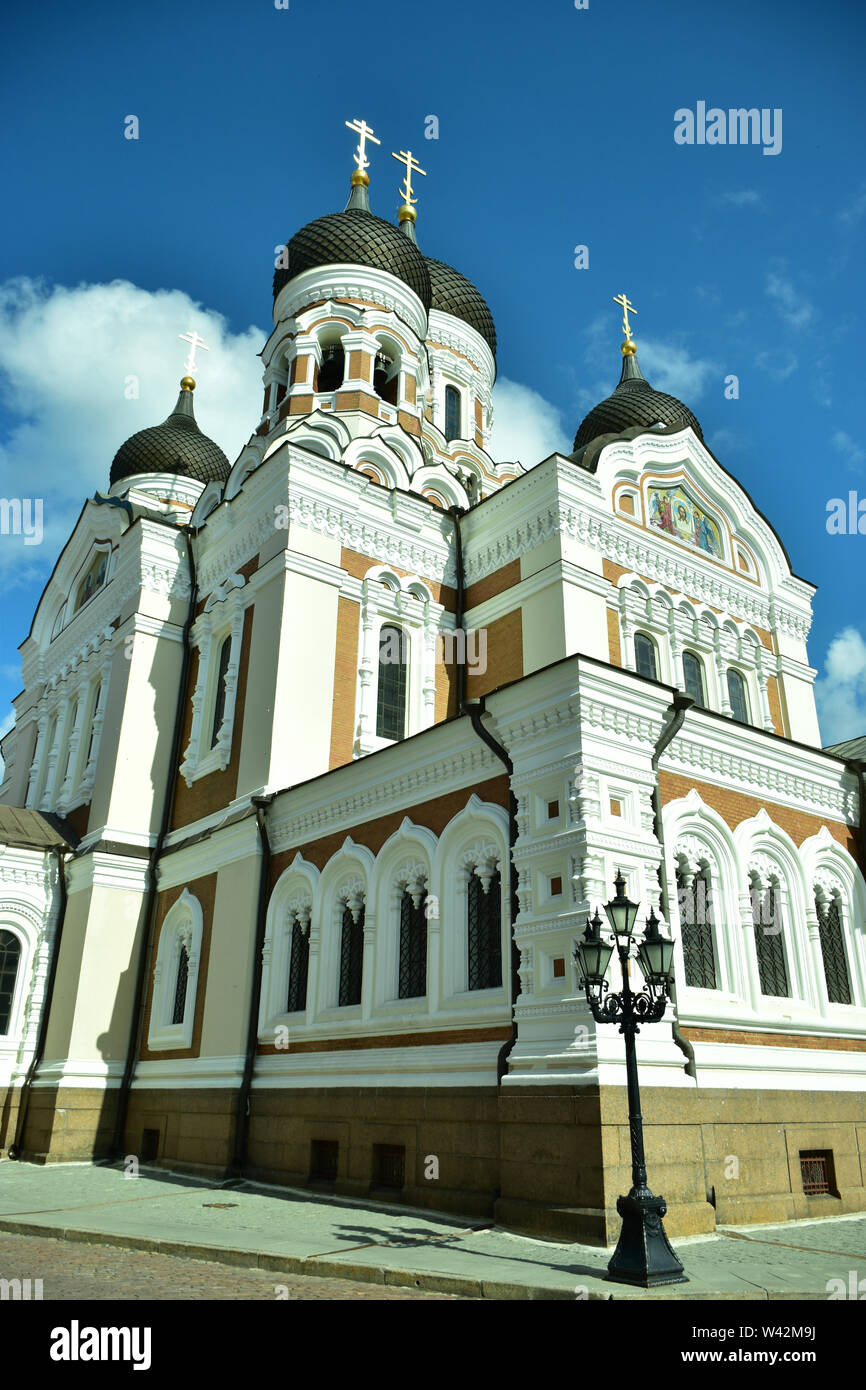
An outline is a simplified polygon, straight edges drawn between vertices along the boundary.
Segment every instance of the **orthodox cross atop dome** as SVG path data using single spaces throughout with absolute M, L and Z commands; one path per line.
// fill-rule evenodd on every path
M 400 223 L 407 220 L 414 221 L 417 215 L 413 207 L 419 200 L 413 196 L 412 187 L 412 177 L 413 171 L 426 177 L 426 173 L 415 159 L 411 151 L 407 150 L 398 153 L 392 152 L 392 157 L 399 162 L 404 165 L 406 171 L 402 187 L 398 188 L 398 192 L 403 199 L 403 203 L 398 212 Z
M 633 355 L 636 351 L 636 346 L 631 338 L 631 330 L 628 317 L 629 312 L 636 314 L 637 310 L 630 302 L 628 297 L 624 292 L 617 296 L 613 296 L 613 301 L 622 307 L 623 313 L 622 330 L 626 340 L 621 346 L 622 355 Z
M 365 173 L 369 165 L 369 161 L 366 156 L 366 141 L 369 140 L 376 145 L 380 145 L 381 141 L 375 137 L 372 128 L 367 125 L 366 121 L 355 118 L 353 122 L 345 121 L 346 127 L 359 135 L 359 143 L 353 155 L 356 166 L 356 169 L 352 176 L 353 184 L 357 182 L 369 183 L 369 176 Z
M 184 334 L 178 335 L 179 339 L 190 344 L 190 352 L 184 364 L 190 379 L 196 368 L 195 354 L 197 348 L 204 350 L 209 350 L 208 345 L 199 336 L 195 330 L 191 330 Z

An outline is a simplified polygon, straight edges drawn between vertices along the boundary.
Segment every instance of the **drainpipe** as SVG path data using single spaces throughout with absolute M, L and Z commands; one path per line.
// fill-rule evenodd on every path
M 68 899 L 63 848 L 57 846 L 52 849 L 57 864 L 59 896 L 57 923 L 55 931 L 34 1054 L 27 1071 L 20 1095 L 14 1140 L 8 1151 L 9 1160 L 17 1160 L 21 1157 L 32 1086 L 36 1072 L 44 1056 L 49 1021 L 54 992 L 61 941 Z
M 687 712 L 694 704 L 693 698 L 677 691 L 667 712 L 668 719 L 662 730 L 656 743 L 651 762 L 654 778 L 652 800 L 654 817 L 653 826 L 655 836 L 661 848 L 660 876 L 662 913 L 666 921 L 670 922 L 670 901 L 659 777 L 659 762 L 663 753 L 676 736 L 682 726 Z M 676 1045 L 687 1058 L 684 1068 L 685 1074 L 697 1081 L 694 1047 L 681 1033 L 678 1020 L 675 1014 L 672 1020 L 672 1036 Z
M 271 858 L 271 848 L 267 828 L 266 811 L 274 799 L 275 793 L 253 797 L 251 802 L 255 810 L 261 853 L 253 963 L 253 974 L 248 1023 L 248 1031 L 244 1070 L 237 1098 L 234 1155 L 228 1175 L 228 1181 L 242 1181 L 247 1155 L 250 1109 L 250 1097 L 257 1047 L 267 909 Z
M 182 659 L 171 749 L 167 770 L 161 822 L 150 860 L 148 885 L 143 914 L 144 931 L 138 964 L 129 1038 L 125 1067 L 118 1096 L 116 1118 L 110 1154 L 112 1161 L 122 1157 L 131 1086 L 144 1025 L 143 1015 L 146 986 L 153 949 L 153 934 L 157 903 L 157 870 L 173 814 L 191 654 L 190 634 L 194 619 L 198 593 L 193 541 L 198 528 L 186 528 L 188 577 L 190 594 L 187 616 L 182 635 Z

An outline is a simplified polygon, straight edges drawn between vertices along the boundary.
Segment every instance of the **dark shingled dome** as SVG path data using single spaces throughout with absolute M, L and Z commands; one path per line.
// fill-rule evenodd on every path
M 636 354 L 624 356 L 621 380 L 613 393 L 590 411 L 579 426 L 574 443 L 575 452 L 605 433 L 617 435 L 634 426 L 651 427 L 660 422 L 666 426 L 691 426 L 699 439 L 703 441 L 702 429 L 696 418 L 684 404 L 672 396 L 654 390 L 641 374 Z
M 133 475 L 152 473 L 172 473 L 189 477 L 204 483 L 215 481 L 224 482 L 230 474 L 229 460 L 217 444 L 201 432 L 194 418 L 191 389 L 182 388 L 174 410 L 163 423 L 137 432 L 122 445 L 115 456 L 110 471 L 110 485 Z
M 425 259 L 416 245 L 400 232 L 399 228 L 359 206 L 351 206 L 342 212 L 325 215 L 302 227 L 288 243 L 288 267 L 275 270 L 273 285 L 274 299 L 286 284 L 305 271 L 330 264 L 344 263 L 367 266 L 390 273 L 414 291 L 427 311 L 431 302 L 430 277 Z
M 431 308 L 447 313 L 461 319 L 472 327 L 486 340 L 495 358 L 496 350 L 496 333 L 492 314 L 484 298 L 473 284 L 454 268 L 440 261 L 427 257 L 426 261 L 430 276 L 432 291 Z

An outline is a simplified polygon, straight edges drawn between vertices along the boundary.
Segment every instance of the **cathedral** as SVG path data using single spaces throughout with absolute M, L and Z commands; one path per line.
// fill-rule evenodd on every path
M 22 681 L 0 795 L 0 1152 L 20 1161 L 126 1160 L 223 1179 L 242 1177 L 478 1217 L 535 1235 L 607 1245 L 619 1231 L 616 1200 L 631 1184 L 623 1038 L 613 1023 L 595 1021 L 585 997 L 574 947 L 621 872 L 629 896 L 675 940 L 673 997 L 663 1021 L 642 1027 L 637 1039 L 649 1180 L 667 1201 L 670 1234 L 866 1209 L 866 739 L 821 749 L 807 645 L 814 587 L 793 572 L 781 537 L 706 443 L 694 413 L 643 377 L 623 294 L 623 339 L 609 395 L 580 421 L 572 451 L 525 468 L 490 452 L 497 341 L 489 304 L 466 276 L 426 253 L 412 180 L 424 172 L 409 150 L 396 223 L 371 211 L 368 155 L 379 141 L 363 120 L 348 123 L 358 141 L 347 204 L 301 227 L 275 257 L 272 333 L 263 347 L 263 412 L 234 463 L 200 428 L 191 373 L 166 419 L 124 441 L 61 552 L 22 646 Z

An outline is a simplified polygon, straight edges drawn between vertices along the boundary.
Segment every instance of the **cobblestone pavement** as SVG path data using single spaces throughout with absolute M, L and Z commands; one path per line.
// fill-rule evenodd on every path
M 111 1301 L 186 1300 L 274 1301 L 279 1297 L 290 1300 L 402 1300 L 469 1301 L 456 1296 L 348 1280 L 314 1277 L 229 1266 L 219 1263 L 48 1238 L 0 1233 L 0 1279 L 42 1279 L 43 1301 Z

